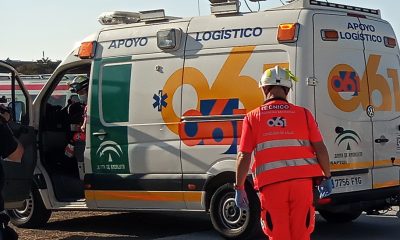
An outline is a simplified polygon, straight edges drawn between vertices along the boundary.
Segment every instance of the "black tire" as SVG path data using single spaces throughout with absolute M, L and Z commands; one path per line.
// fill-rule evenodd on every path
M 25 228 L 39 228 L 45 225 L 49 219 L 51 215 L 51 210 L 46 209 L 42 200 L 39 192 L 37 189 L 33 189 L 30 194 L 30 198 L 25 200 L 24 205 L 22 208 L 10 210 L 7 210 L 7 214 L 8 214 L 10 218 L 10 222 L 14 225 L 18 227 Z
M 228 183 L 223 185 L 216 190 L 211 199 L 210 212 L 212 223 L 216 231 L 218 231 L 224 238 L 231 239 L 248 239 L 261 233 L 260 214 L 260 204 L 256 192 L 251 190 L 246 189 L 249 201 L 249 210 L 247 211 L 237 208 L 234 201 L 235 193 L 233 188 L 233 184 Z
M 362 214 L 362 210 L 355 210 L 343 212 L 333 212 L 325 210 L 319 210 L 319 213 L 327 222 L 332 223 L 345 223 L 350 222 L 356 219 Z

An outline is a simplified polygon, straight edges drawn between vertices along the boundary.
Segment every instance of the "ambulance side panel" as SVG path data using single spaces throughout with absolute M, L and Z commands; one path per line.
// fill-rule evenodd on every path
M 189 26 L 185 62 L 182 99 L 182 125 L 179 132 L 182 141 L 181 152 L 183 175 L 184 181 L 191 176 L 202 176 L 203 179 L 208 178 L 208 184 L 218 174 L 229 172 L 234 176 L 236 155 L 240 138 L 243 115 L 259 106 L 264 102 L 264 96 L 258 85 L 259 79 L 265 69 L 278 65 L 295 69 L 296 49 L 296 44 L 278 44 L 277 39 L 277 28 L 280 23 L 297 22 L 298 11 L 292 11 L 288 14 L 272 11 L 254 14 L 230 17 L 219 17 L 213 16 L 199 17 L 192 20 Z M 296 99 L 293 92 L 290 97 L 291 102 Z M 196 209 L 200 207 L 193 204 L 188 207 Z M 224 179 L 226 182 L 235 180 Z
M 178 137 L 171 129 L 177 129 L 180 120 L 181 92 L 177 91 L 173 96 L 165 93 L 164 86 L 167 81 L 176 81 L 176 85 L 182 82 L 182 72 L 174 72 L 183 67 L 184 55 L 184 34 L 182 34 L 181 45 L 178 50 L 171 52 L 164 52 L 157 47 L 156 32 L 164 27 L 180 29 L 184 32 L 187 28 L 187 22 L 183 21 L 168 25 L 136 26 L 102 31 L 99 36 L 97 53 L 93 69 L 92 101 L 90 122 L 91 160 L 91 174 L 86 175 L 85 182 L 91 184 L 92 188 L 86 192 L 87 201 L 95 204 L 98 208 L 121 209 L 186 209 L 182 187 L 182 171 L 180 159 L 180 141 Z M 163 113 L 167 107 L 174 108 L 176 115 L 166 117 Z

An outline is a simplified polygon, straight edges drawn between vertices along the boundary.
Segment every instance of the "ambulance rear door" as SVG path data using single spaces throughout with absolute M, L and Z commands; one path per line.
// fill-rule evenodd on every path
M 372 188 L 373 149 L 372 123 L 371 118 L 367 113 L 366 107 L 370 105 L 369 101 L 368 86 L 365 71 L 364 50 L 363 41 L 357 39 L 358 30 L 354 29 L 354 24 L 358 24 L 358 18 L 349 16 L 344 13 L 331 14 L 315 13 L 313 17 L 314 31 L 314 76 L 317 80 L 315 87 L 316 118 L 328 149 L 334 178 L 335 187 L 334 192 L 338 193 L 364 190 Z
M 360 17 L 359 20 L 358 31 L 363 39 L 365 51 L 366 73 L 362 81 L 368 80 L 370 98 L 370 104 L 367 108 L 367 112 L 372 116 L 373 136 L 374 168 L 372 172 L 373 176 L 373 189 L 396 186 L 399 186 L 399 171 L 398 167 L 392 167 L 397 157 L 399 159 L 400 145 L 400 104 L 399 73 L 400 69 L 399 50 L 394 32 L 389 23 L 381 19 L 374 20 Z

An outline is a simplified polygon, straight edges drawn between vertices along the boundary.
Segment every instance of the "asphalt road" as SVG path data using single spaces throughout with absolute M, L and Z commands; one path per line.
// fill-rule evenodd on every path
M 312 240 L 389 240 L 400 240 L 400 220 L 396 215 L 396 211 L 391 211 L 383 215 L 375 216 L 369 216 L 363 215 L 355 221 L 347 224 L 329 224 L 318 215 L 316 217 L 316 228 L 312 236 Z M 213 231 L 205 231 L 202 232 L 162 238 L 162 240 L 175 240 L 194 239 L 192 240 L 201 239 L 222 239 Z
M 117 240 L 140 239 L 176 240 L 191 239 L 191 240 L 202 239 L 213 240 L 222 239 L 217 233 L 212 230 L 212 226 L 208 216 L 204 214 L 196 213 L 85 213 L 57 212 L 45 228 L 40 230 L 18 229 L 21 240 L 39 240 L 52 239 L 75 240 Z M 400 219 L 397 218 L 394 210 L 383 215 L 375 216 L 369 216 L 363 215 L 354 222 L 345 224 L 329 224 L 317 215 L 316 229 L 312 236 L 312 240 L 367 240 L 396 240 L 400 239 Z

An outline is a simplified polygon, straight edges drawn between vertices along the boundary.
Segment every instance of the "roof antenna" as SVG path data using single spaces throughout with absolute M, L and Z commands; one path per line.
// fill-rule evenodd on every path
M 245 3 L 250 12 L 253 12 L 251 8 L 249 6 L 247 2 L 247 0 L 244 0 Z
M 197 0 L 198 8 L 198 14 L 200 17 L 200 0 Z
M 258 8 L 257 12 L 259 12 L 261 8 L 261 6 L 260 2 L 263 1 L 267 1 L 265 0 L 250 0 L 250 2 L 257 2 L 258 6 Z M 251 12 L 255 12 L 251 10 L 247 2 L 247 0 L 244 0 L 245 3 L 247 7 L 250 11 Z

